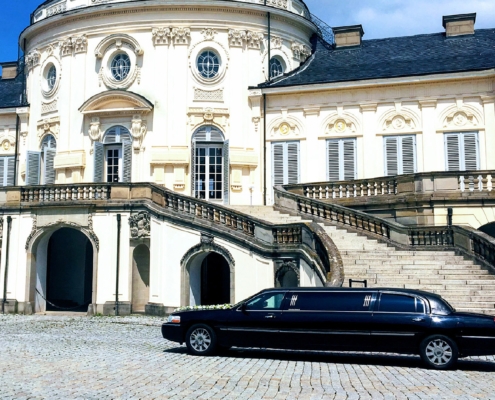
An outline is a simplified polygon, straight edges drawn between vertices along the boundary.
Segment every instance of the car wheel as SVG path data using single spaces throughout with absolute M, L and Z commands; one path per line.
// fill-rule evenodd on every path
M 420 346 L 420 355 L 424 362 L 429 366 L 435 369 L 448 369 L 452 367 L 456 364 L 459 355 L 458 348 L 455 342 L 447 336 L 441 335 L 432 335 L 423 340 Z
M 215 333 L 212 328 L 206 325 L 202 324 L 196 324 L 191 327 L 188 331 L 186 335 L 186 344 L 189 350 L 192 354 L 199 355 L 210 355 L 214 353 L 216 346 L 216 337 Z

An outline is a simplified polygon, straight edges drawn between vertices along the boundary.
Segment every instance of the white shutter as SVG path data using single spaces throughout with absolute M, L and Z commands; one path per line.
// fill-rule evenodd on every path
M 385 152 L 385 176 L 393 176 L 399 174 L 398 155 L 398 137 L 385 137 L 384 154 Z
M 459 144 L 460 136 L 457 132 L 453 134 L 446 134 L 445 137 L 446 166 L 447 171 L 457 171 L 461 170 L 460 148 Z
M 13 186 L 15 183 L 15 174 L 14 176 L 15 170 L 15 156 L 13 157 L 7 157 L 6 164 L 7 171 L 6 172 L 6 186 Z
M 287 142 L 287 184 L 295 184 L 299 183 L 299 142 Z
M 328 173 L 327 177 L 329 181 L 337 181 L 341 180 L 340 155 L 339 149 L 340 145 L 339 140 L 327 140 L 327 153 L 328 169 Z
M 104 145 L 100 142 L 94 142 L 94 146 L 93 153 L 94 161 L 93 182 L 97 183 L 99 182 L 103 182 L 104 178 Z
M 478 137 L 477 133 L 469 132 L 462 135 L 463 140 L 464 160 L 463 170 L 479 170 L 478 144 Z
M 26 185 L 39 185 L 40 181 L 40 170 L 41 156 L 41 152 L 27 151 L 26 174 Z
M 191 195 L 192 197 L 196 197 L 197 190 L 196 189 L 197 184 L 196 181 L 196 170 L 197 166 L 196 153 L 196 147 L 197 149 L 196 142 L 192 139 L 191 146 L 191 164 L 190 168 L 191 178 Z
M 341 146 L 343 149 L 342 153 L 343 157 L 343 175 L 340 179 L 347 180 L 357 179 L 356 172 L 356 139 L 342 139 L 342 144 Z
M 415 154 L 415 136 L 404 136 L 400 137 L 401 141 L 401 147 L 402 159 L 401 161 L 402 167 L 399 171 L 399 173 L 404 174 L 409 174 L 417 172 L 416 171 Z
M 123 167 L 122 182 L 130 183 L 132 180 L 132 143 L 128 141 L 124 141 L 122 144 L 122 159 Z
M 54 184 L 55 182 L 55 178 L 54 159 L 56 154 L 56 150 L 51 148 L 46 147 L 44 150 L 44 184 Z
M 272 151 L 273 169 L 272 173 L 273 177 L 272 178 L 273 186 L 283 185 L 284 183 L 284 143 L 272 143 Z
M 7 186 L 6 177 L 7 167 L 6 169 L 7 157 L 0 157 L 0 182 L 1 186 Z

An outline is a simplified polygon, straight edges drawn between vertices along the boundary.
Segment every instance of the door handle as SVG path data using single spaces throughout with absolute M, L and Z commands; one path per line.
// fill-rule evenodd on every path
M 414 322 L 422 322 L 426 319 L 420 317 L 417 317 L 412 319 Z
M 269 319 L 273 319 L 276 317 L 272 314 L 268 314 L 270 315 L 267 315 L 263 318 Z

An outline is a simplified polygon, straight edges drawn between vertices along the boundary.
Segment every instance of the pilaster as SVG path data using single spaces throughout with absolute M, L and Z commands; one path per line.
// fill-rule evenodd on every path
M 429 99 L 427 100 L 420 100 L 419 103 L 422 114 L 423 144 L 422 155 L 423 153 L 423 159 L 418 161 L 418 172 L 442 170 L 444 169 L 443 156 L 443 136 L 436 134 L 436 113 L 437 101 Z M 422 169 L 419 168 L 422 164 Z
M 377 144 L 378 140 L 376 134 L 377 129 L 376 128 L 377 123 L 376 120 L 377 103 L 364 103 L 360 105 L 363 121 L 363 144 L 362 149 L 357 150 L 362 152 L 363 165 L 358 167 L 362 175 L 357 177 L 364 179 L 383 175 L 383 146 L 378 146 Z
M 482 156 L 486 161 L 486 169 L 495 169 L 495 157 L 493 157 L 493 152 L 495 148 L 495 96 L 480 96 L 483 103 L 485 124 L 485 134 L 486 136 L 485 141 L 486 145 L 484 151 L 486 152 Z

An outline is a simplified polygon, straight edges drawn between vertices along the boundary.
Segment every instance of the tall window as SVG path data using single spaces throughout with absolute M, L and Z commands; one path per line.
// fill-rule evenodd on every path
M 229 149 L 229 142 L 224 140 L 223 133 L 217 128 L 213 126 L 203 126 L 194 133 L 192 140 L 192 157 L 193 161 L 192 174 L 193 197 L 216 201 L 222 201 L 228 205 L 229 191 L 229 159 L 228 155 Z
M 14 186 L 14 176 L 15 156 L 4 156 L 0 158 L 0 186 Z
M 290 142 L 277 142 L 272 144 L 272 180 L 273 186 L 299 183 L 299 141 L 292 141 Z
M 99 142 L 94 142 L 94 182 L 106 182 L 110 183 L 123 182 L 131 182 L 132 174 L 132 138 L 128 129 L 122 126 L 115 126 L 107 130 L 103 138 L 103 143 Z
M 26 185 L 50 184 L 54 184 L 56 178 L 55 174 L 54 161 L 56 154 L 56 139 L 51 135 L 46 135 L 41 142 L 41 147 L 40 151 L 27 151 L 26 172 Z
M 277 57 L 272 57 L 270 60 L 270 79 L 276 78 L 277 77 L 283 74 L 285 70 L 283 62 Z
M 392 136 L 384 138 L 385 168 L 385 175 L 390 176 L 414 173 L 416 172 L 416 143 L 414 134 L 409 136 Z
M 356 138 L 350 138 L 348 139 L 335 139 L 327 140 L 327 179 L 330 181 L 349 180 L 357 178 L 356 157 Z
M 446 171 L 454 171 L 477 170 L 479 169 L 479 155 L 478 132 L 464 132 L 462 133 L 451 133 L 445 134 Z

